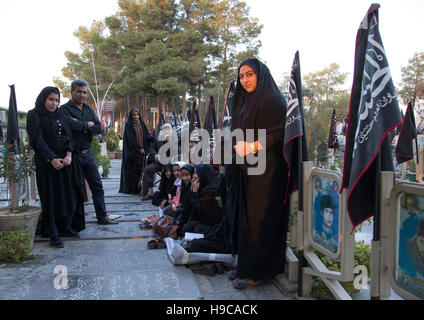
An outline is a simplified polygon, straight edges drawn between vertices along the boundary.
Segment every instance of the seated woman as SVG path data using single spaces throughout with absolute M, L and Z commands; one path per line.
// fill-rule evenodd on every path
M 222 218 L 223 212 L 219 192 L 220 184 L 220 180 L 215 169 L 211 165 L 205 164 L 199 164 L 195 166 L 195 171 L 191 183 L 191 187 L 187 193 L 182 215 L 181 220 L 182 225 L 179 230 L 180 236 L 184 236 L 185 232 L 190 232 L 206 234 L 210 231 L 213 226 L 219 224 Z
M 181 224 L 182 215 L 183 215 L 184 208 L 187 204 L 187 200 L 188 198 L 187 196 L 191 188 L 191 181 L 195 170 L 193 165 L 191 164 L 185 164 L 181 169 L 181 178 L 182 182 L 181 186 L 180 205 L 178 208 L 175 208 L 173 215 Z
M 177 188 L 174 183 L 176 179 L 173 173 L 172 168 L 172 164 L 168 164 L 163 167 L 162 171 L 160 184 L 158 190 L 154 193 L 152 201 L 152 205 L 158 206 L 162 209 L 168 204 L 168 200 L 176 195 L 176 190 Z
M 169 205 L 164 204 L 165 206 L 163 210 L 163 213 L 172 216 L 173 211 L 174 211 L 181 206 L 180 200 L 182 183 L 181 174 L 181 168 L 186 164 L 183 162 L 177 162 L 172 165 L 173 174 L 175 179 L 174 183 L 175 191 L 175 196 L 166 203 Z

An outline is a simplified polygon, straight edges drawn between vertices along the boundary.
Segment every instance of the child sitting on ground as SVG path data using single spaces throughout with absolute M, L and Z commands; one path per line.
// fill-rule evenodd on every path
M 177 186 L 173 185 L 176 179 L 173 173 L 172 169 L 172 164 L 168 164 L 163 167 L 161 175 L 161 179 L 158 191 L 155 192 L 152 199 L 152 205 L 158 206 L 162 209 L 168 204 L 169 196 L 174 197 L 176 193 Z

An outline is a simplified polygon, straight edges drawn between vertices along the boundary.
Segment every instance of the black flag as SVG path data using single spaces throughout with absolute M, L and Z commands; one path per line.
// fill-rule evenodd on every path
M 336 111 L 334 108 L 331 120 L 330 127 L 328 142 L 328 148 L 338 149 L 339 147 L 336 130 L 337 124 Z
M 381 167 L 382 171 L 393 171 L 393 161 L 390 141 L 388 134 L 401 124 L 402 120 L 395 88 L 391 76 L 388 63 L 378 27 L 378 4 L 372 4 L 367 14 L 359 27 L 356 40 L 355 67 L 349 112 L 345 152 L 342 188 L 348 188 L 347 207 L 349 216 L 353 225 L 353 231 L 356 226 L 375 214 L 376 210 L 376 198 L 379 192 L 377 186 L 379 175 L 376 170 Z M 381 160 L 377 164 L 376 158 Z
M 306 137 L 303 112 L 303 102 L 300 63 L 299 56 L 299 52 L 297 51 L 293 62 L 290 79 L 290 83 L 286 116 L 283 154 L 289 168 L 289 178 L 286 191 L 284 196 L 285 202 L 289 199 L 291 194 L 296 191 L 301 187 L 302 171 L 302 161 L 307 161 L 308 157 L 307 152 Z M 303 210 L 301 207 L 299 210 Z
M 232 81 L 230 84 L 226 103 L 223 113 L 221 121 L 221 129 L 225 129 L 226 128 L 231 129 L 231 123 L 232 111 L 234 103 L 234 94 L 236 85 L 236 81 Z
M 217 129 L 217 125 L 216 114 L 215 105 L 213 96 L 210 96 L 210 99 L 204 123 L 204 129 L 208 131 L 210 139 L 209 143 L 210 153 L 210 158 L 212 162 L 212 160 L 214 151 L 216 143 L 216 139 L 214 130 Z
M 395 152 L 398 165 L 399 164 L 411 160 L 413 157 L 413 148 L 412 141 L 417 138 L 417 134 L 415 124 L 415 118 L 412 105 L 413 104 L 409 103 L 407 109 L 400 131 Z
M 206 113 L 204 125 L 203 123 L 203 129 L 207 130 L 208 131 L 210 136 L 212 137 L 213 131 L 213 130 L 217 128 L 216 121 L 216 117 L 215 102 L 213 96 L 210 96 L 209 101 L 208 109 Z
M 8 115 L 7 133 L 7 137 L 6 139 L 7 143 L 8 143 L 13 145 L 14 151 L 16 154 L 18 152 L 19 140 L 19 133 L 18 118 L 17 105 L 15 91 L 15 85 L 11 85 L 10 88 L 11 90 L 10 95 Z
M 159 115 L 158 122 L 156 130 L 156 136 L 159 136 L 159 133 L 165 123 L 165 119 L 161 108 L 159 107 L 158 106 L 158 111 Z
M 197 103 L 195 99 L 193 102 L 193 106 L 190 112 L 190 118 L 189 129 L 190 141 L 192 141 L 192 136 L 191 138 L 192 133 L 196 131 L 196 129 L 197 129 L 201 128 L 201 124 L 199 115 L 197 107 Z M 193 141 L 198 141 L 198 137 L 196 137 L 196 133 L 194 133 L 193 137 Z

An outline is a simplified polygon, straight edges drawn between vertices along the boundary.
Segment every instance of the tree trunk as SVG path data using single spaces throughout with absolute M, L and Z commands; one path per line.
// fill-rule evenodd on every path
M 182 119 L 183 123 L 185 121 L 186 109 L 186 94 L 188 93 L 184 92 L 182 98 Z
M 161 96 L 161 108 L 165 122 L 167 121 L 166 118 L 166 98 L 165 96 Z
M 199 126 L 202 127 L 201 123 L 202 115 L 201 98 L 201 84 L 198 84 L 198 103 L 199 119 Z

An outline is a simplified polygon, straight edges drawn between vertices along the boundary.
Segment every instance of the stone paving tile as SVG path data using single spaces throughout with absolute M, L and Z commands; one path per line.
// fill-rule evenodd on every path
M 51 299 L 56 300 L 65 299 L 69 300 L 116 299 L 201 299 L 202 295 L 189 269 L 182 266 L 173 266 L 168 257 L 165 250 L 147 250 L 147 239 L 138 239 L 134 240 L 122 240 L 74 241 L 66 242 L 64 249 L 55 249 L 42 244 L 35 251 L 37 258 L 18 265 L 7 264 L 6 266 L 0 266 L 0 299 Z M 55 278 L 59 275 L 54 273 L 55 266 L 66 266 L 68 274 L 68 290 L 57 290 L 54 286 Z
M 228 299 L 233 300 L 237 299 L 242 300 L 288 300 L 290 298 L 283 295 L 275 286 L 272 282 L 267 282 L 257 287 L 248 290 L 242 291 L 234 288 L 230 279 L 229 279 L 227 274 L 215 275 L 210 277 L 201 275 L 195 274 L 196 279 L 200 289 L 204 295 L 206 300 L 226 300 Z
M 150 229 L 146 230 L 141 230 L 138 226 L 138 221 L 136 222 L 121 222 L 115 225 L 100 225 L 96 223 L 86 223 L 86 229 L 80 232 L 80 239 L 69 239 L 69 241 L 79 241 L 89 239 L 103 239 L 126 238 L 141 237 L 152 236 L 154 232 Z M 48 238 L 42 238 L 37 235 L 35 241 L 48 241 Z M 119 221 L 119 219 L 116 220 Z
M 129 201 L 121 201 L 123 202 L 119 203 L 110 204 L 106 202 L 106 208 L 109 213 L 115 212 L 136 211 L 152 211 L 153 208 L 155 208 L 154 211 L 158 211 L 157 207 L 152 206 L 150 201 L 150 204 L 146 202 L 145 203 L 141 202 L 134 203 Z M 89 204 L 84 207 L 85 211 L 88 212 L 94 212 L 95 210 L 93 205 Z M 145 206 L 148 205 L 150 206 Z

